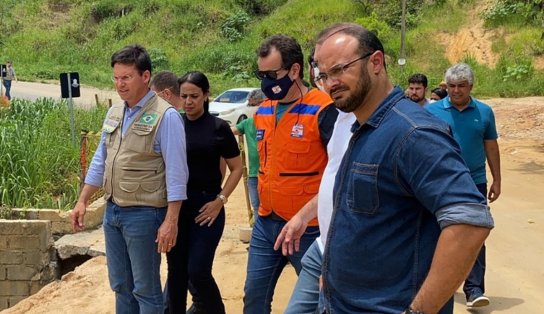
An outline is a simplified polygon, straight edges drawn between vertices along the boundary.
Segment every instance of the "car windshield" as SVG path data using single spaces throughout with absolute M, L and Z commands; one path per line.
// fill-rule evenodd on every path
M 225 103 L 242 103 L 246 101 L 249 93 L 248 91 L 226 91 L 215 99 L 214 101 L 216 102 Z

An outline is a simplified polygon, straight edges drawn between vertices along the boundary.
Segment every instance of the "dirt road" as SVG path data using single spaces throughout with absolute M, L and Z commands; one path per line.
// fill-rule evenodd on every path
M 503 180 L 501 197 L 491 206 L 496 225 L 487 242 L 488 262 L 486 281 L 488 295 L 492 304 L 485 308 L 470 311 L 466 309 L 462 293 L 456 293 L 455 313 L 543 313 L 544 306 L 544 267 L 542 267 L 544 256 L 544 205 L 540 197 L 544 192 L 544 98 L 533 97 L 518 99 L 492 99 L 499 129 Z M 114 298 L 108 286 L 104 258 L 95 258 L 64 277 L 62 281 L 51 284 L 32 297 L 5 311 L 1 314 L 27 313 L 73 313 L 77 310 L 78 314 L 114 313 Z M 227 224 L 223 238 L 218 249 L 213 271 L 220 287 L 228 313 L 242 313 L 243 289 L 247 259 L 246 245 L 238 241 L 238 228 L 246 225 L 246 206 L 241 183 L 232 196 L 227 206 Z M 294 269 L 287 268 L 276 288 L 272 313 L 282 313 L 290 295 L 295 281 Z
M 21 98 L 31 100 L 35 100 L 38 98 L 51 98 L 61 100 L 61 89 L 59 84 L 46 84 L 34 82 L 27 82 L 19 81 L 12 83 L 11 95 L 15 98 Z M 93 105 L 96 103 L 95 98 L 95 94 L 98 95 L 100 101 L 105 101 L 110 98 L 115 103 L 121 101 L 116 91 L 113 90 L 107 91 L 91 87 L 83 86 L 79 88 L 81 96 L 77 98 L 74 98 L 74 104 L 83 107 L 88 107 Z

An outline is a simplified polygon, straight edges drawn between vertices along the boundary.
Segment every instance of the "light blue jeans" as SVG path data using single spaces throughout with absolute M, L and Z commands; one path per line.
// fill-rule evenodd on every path
M 302 268 L 300 272 L 294 289 L 287 307 L 284 314 L 313 314 L 317 313 L 319 298 L 319 278 L 321 274 L 322 256 L 319 246 L 316 239 L 308 249 L 301 260 Z
M 291 263 L 298 275 L 302 269 L 301 260 L 306 251 L 319 235 L 319 227 L 308 227 L 300 240 L 300 250 L 294 254 L 289 256 L 283 256 L 281 249 L 276 251 L 273 247 L 276 239 L 286 222 L 277 220 L 270 217 L 264 217 L 260 216 L 255 222 L 253 227 L 249 250 L 247 272 L 246 280 L 244 290 L 244 314 L 265 314 L 271 312 L 271 305 L 275 287 L 278 279 L 287 263 Z
M 111 288 L 115 293 L 117 314 L 163 314 L 163 303 L 160 278 L 160 267 L 161 257 L 157 250 L 156 239 L 158 229 L 164 220 L 166 212 L 166 208 L 140 207 L 120 207 L 109 201 L 104 214 L 103 227 L 105 236 L 108 273 Z

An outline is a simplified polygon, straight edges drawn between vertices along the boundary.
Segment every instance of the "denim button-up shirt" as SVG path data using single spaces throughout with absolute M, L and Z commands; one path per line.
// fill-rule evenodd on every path
M 365 124 L 360 125 L 356 122 L 353 128 L 354 133 L 337 175 L 334 190 L 334 209 L 323 259 L 323 271 L 324 285 L 322 304 L 332 313 L 400 313 L 408 307 L 428 273 L 441 229 L 453 224 L 467 224 L 492 228 L 493 221 L 483 196 L 479 193 L 461 156 L 459 147 L 453 137 L 447 124 L 434 117 L 421 107 L 404 97 L 403 91 L 397 86 L 378 107 Z M 453 313 L 453 304 L 451 300 L 440 313 Z

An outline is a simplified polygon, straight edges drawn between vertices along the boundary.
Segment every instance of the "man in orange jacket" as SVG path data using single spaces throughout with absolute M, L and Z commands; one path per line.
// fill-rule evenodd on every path
M 303 81 L 304 60 L 301 47 L 293 38 L 283 35 L 275 35 L 266 39 L 257 50 L 258 64 L 257 76 L 261 81 L 261 89 L 268 99 L 263 102 L 254 117 L 260 165 L 258 183 L 260 203 L 259 211 L 253 229 L 250 243 L 244 301 L 244 314 L 270 313 L 274 287 L 285 265 L 290 262 L 299 274 L 301 267 L 301 259 L 308 248 L 319 234 L 319 230 L 316 219 L 310 221 L 307 229 L 294 246 L 295 250 L 284 256 L 280 250 L 274 250 L 274 244 L 279 233 L 285 224 L 308 202 L 314 202 L 327 160 L 326 147 L 336 120 L 337 112 L 329 95 L 317 89 L 312 89 L 306 86 Z

